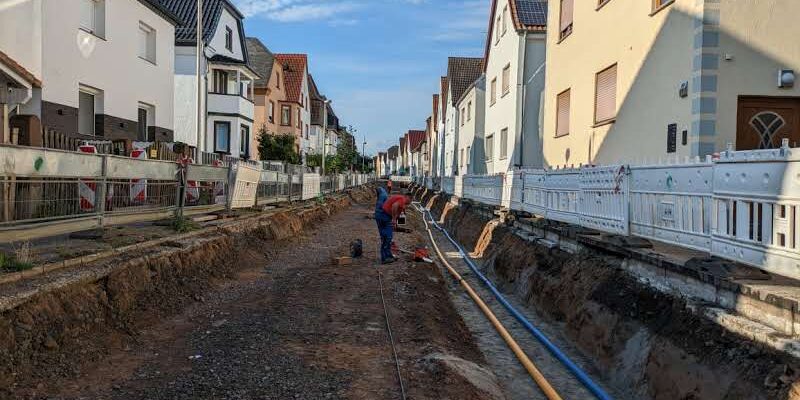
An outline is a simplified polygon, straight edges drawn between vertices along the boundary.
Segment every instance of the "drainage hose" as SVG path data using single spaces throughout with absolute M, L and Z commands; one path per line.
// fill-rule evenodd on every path
M 462 285 L 469 295 L 489 320 L 529 374 L 549 400 L 562 400 L 560 396 L 528 357 L 506 329 L 476 292 L 472 288 L 453 267 L 449 264 L 437 245 L 427 221 L 423 212 L 423 221 L 435 251 L 446 268 L 455 279 Z
M 538 329 L 510 304 L 494 285 L 477 267 L 464 250 L 461 245 L 454 240 L 447 231 L 435 222 L 432 215 L 429 210 L 422 208 L 417 210 L 422 214 L 427 230 L 427 221 L 425 217 L 426 212 L 430 218 L 432 224 L 447 237 L 448 240 L 457 248 L 460 255 L 465 261 L 474 274 L 486 285 L 496 298 L 538 341 L 547 348 L 549 352 L 565 366 L 584 386 L 588 390 L 600 400 L 612 400 L 612 397 L 609 395 L 596 383 L 576 364 L 554 344 Z M 430 238 L 433 240 L 432 233 Z

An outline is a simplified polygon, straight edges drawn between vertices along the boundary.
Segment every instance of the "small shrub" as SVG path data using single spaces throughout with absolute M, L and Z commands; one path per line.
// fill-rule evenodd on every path
M 18 259 L 14 256 L 3 253 L 0 253 L 0 270 L 8 272 L 18 272 L 28 270 L 34 267 L 31 262 L 24 262 Z
M 179 233 L 186 233 L 190 232 L 199 228 L 196 222 L 189 218 L 185 217 L 179 218 L 180 217 L 175 217 L 172 222 L 172 226 L 175 231 Z

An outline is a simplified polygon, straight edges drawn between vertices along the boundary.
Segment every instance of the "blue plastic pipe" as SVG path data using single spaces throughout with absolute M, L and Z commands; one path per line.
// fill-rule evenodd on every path
M 557 359 L 593 394 L 599 399 L 604 400 L 611 400 L 612 398 L 598 385 L 576 364 L 554 344 L 538 329 L 529 322 L 526 317 L 517 311 L 504 297 L 488 278 L 480 272 L 475 264 L 467 255 L 462 246 L 453 239 L 445 229 L 441 227 L 436 223 L 429 210 L 422 208 L 428 215 L 432 224 L 447 237 L 448 240 L 458 249 L 459 253 L 476 276 L 487 286 L 497 299 L 539 342 L 546 347 L 551 354 Z

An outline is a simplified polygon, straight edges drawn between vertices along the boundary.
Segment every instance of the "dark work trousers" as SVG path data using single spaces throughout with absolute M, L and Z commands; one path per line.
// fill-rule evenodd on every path
M 380 236 L 381 240 L 381 263 L 393 257 L 391 250 L 391 246 L 393 237 L 392 217 L 383 210 L 383 206 L 388 198 L 388 192 L 383 188 L 377 188 L 377 201 L 375 211 L 375 218 Z

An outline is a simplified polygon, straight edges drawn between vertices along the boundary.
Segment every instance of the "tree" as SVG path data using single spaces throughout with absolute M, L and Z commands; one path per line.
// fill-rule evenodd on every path
M 295 149 L 295 136 L 290 134 L 273 135 L 268 132 L 264 126 L 259 129 L 258 146 L 259 156 L 261 160 L 278 161 L 282 161 L 291 164 L 299 164 L 300 158 Z

